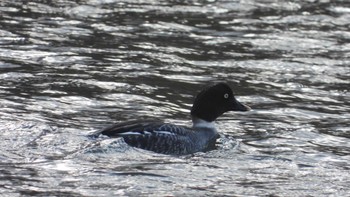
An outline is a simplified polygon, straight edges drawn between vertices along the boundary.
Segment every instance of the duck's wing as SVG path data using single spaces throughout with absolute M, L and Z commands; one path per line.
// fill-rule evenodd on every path
M 192 130 L 188 128 L 171 124 L 160 122 L 137 122 L 133 121 L 120 124 L 113 125 L 104 129 L 100 131 L 100 134 L 105 135 L 111 137 L 122 137 L 126 143 L 132 146 L 144 149 L 153 151 L 158 153 L 171 154 L 187 154 L 191 153 L 192 145 L 191 139 L 190 139 L 193 134 Z
M 163 125 L 167 125 L 165 123 L 156 121 L 147 121 L 143 122 L 137 121 L 130 121 L 128 122 L 121 123 L 113 125 L 112 125 L 101 130 L 99 134 L 105 135 L 111 137 L 121 137 L 131 135 L 147 135 L 156 131 Z
M 152 135 L 171 135 L 169 136 L 177 135 L 181 136 L 184 135 L 189 134 L 187 133 L 192 131 L 189 128 L 172 124 L 162 122 L 158 121 L 138 121 L 134 120 L 136 121 L 129 121 L 117 124 L 112 125 L 101 130 L 94 134 L 97 135 L 105 135 L 111 137 L 137 136 Z
M 111 125 L 100 130 L 96 131 L 89 135 L 88 136 L 88 137 L 93 138 L 97 138 L 101 135 L 105 135 L 109 137 L 120 137 L 127 134 L 127 133 L 131 131 L 138 132 L 142 135 L 142 131 L 146 130 L 149 127 L 153 125 L 153 126 L 165 124 L 163 122 L 151 120 L 152 121 L 143 121 L 131 120 L 133 121 L 128 121 Z

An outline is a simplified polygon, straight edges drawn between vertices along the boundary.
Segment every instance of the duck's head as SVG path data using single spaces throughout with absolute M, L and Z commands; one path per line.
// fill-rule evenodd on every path
M 219 83 L 209 87 L 201 91 L 196 97 L 192 107 L 191 112 L 192 117 L 200 118 L 206 121 L 211 122 L 227 111 L 249 111 L 250 107 L 241 103 L 235 99 L 232 89 L 225 83 Z

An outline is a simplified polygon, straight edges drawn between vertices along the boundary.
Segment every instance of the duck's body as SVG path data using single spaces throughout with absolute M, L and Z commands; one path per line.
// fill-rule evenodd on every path
M 200 125 L 190 128 L 167 123 L 150 121 L 144 122 L 133 121 L 110 126 L 104 129 L 101 134 L 111 137 L 123 137 L 124 141 L 131 146 L 164 154 L 172 154 L 179 155 L 188 154 L 200 151 L 212 150 L 215 145 L 216 139 L 218 138 L 218 134 L 213 124 L 208 124 L 212 127 L 207 127 L 206 124 L 200 123 Z
M 226 111 L 249 111 L 249 107 L 238 102 L 234 97 L 232 91 L 228 85 L 223 83 L 220 83 L 216 85 L 208 88 L 198 94 L 193 105 L 191 112 L 193 124 L 192 128 L 185 127 L 157 121 L 134 121 L 113 125 L 102 130 L 98 134 L 106 135 L 110 137 L 122 137 L 126 143 L 132 146 L 160 153 L 166 154 L 181 155 L 210 150 L 214 148 L 216 140 L 219 136 L 214 123 L 215 119 Z

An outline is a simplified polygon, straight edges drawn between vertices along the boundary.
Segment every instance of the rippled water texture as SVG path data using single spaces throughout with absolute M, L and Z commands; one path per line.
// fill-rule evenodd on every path
M 350 155 L 350 79 L 350 3 L 346 0 L 333 1 L 325 0 L 292 1 L 260 0 L 222 1 L 218 0 L 172 1 L 141 0 L 23 1 L 1 0 L 0 5 L 0 148 L 0 193 L 7 196 L 223 196 L 348 196 L 350 192 Z M 110 124 L 131 119 L 160 118 L 177 124 L 190 125 L 189 111 L 194 97 L 203 87 L 219 81 L 227 81 L 233 88 L 238 100 L 251 106 L 255 110 L 245 113 L 228 113 L 216 121 L 222 137 L 218 142 L 218 149 L 210 152 L 178 157 L 157 154 L 129 147 L 119 139 L 102 138 L 97 140 L 88 139 L 86 135 Z

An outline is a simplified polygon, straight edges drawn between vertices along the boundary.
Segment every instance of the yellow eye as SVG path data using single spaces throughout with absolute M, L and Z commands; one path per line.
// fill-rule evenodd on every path
M 225 95 L 224 93 L 224 97 L 226 100 L 229 96 L 230 95 L 226 93 Z

